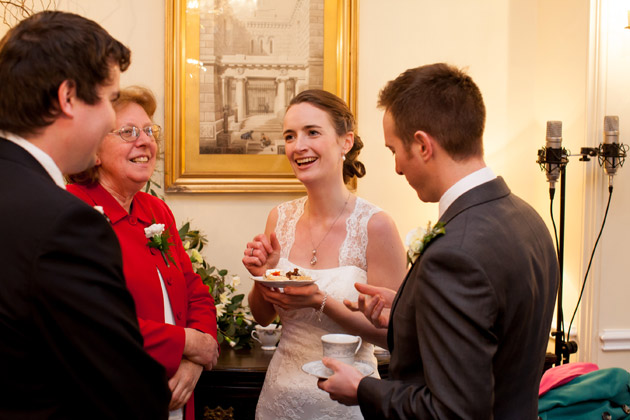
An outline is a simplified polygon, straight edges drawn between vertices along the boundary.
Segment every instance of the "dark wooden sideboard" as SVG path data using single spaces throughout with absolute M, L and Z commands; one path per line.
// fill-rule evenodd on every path
M 257 343 L 253 349 L 235 351 L 230 348 L 222 347 L 221 352 L 217 366 L 211 371 L 203 371 L 195 390 L 195 412 L 197 420 L 247 420 L 254 419 L 256 405 L 261 391 L 268 365 L 274 352 L 262 350 Z M 387 377 L 387 371 L 389 360 L 389 355 L 377 355 L 379 372 L 382 377 Z
M 195 390 L 195 408 L 197 420 L 249 420 L 254 419 L 256 406 L 262 387 L 268 365 L 273 355 L 274 351 L 263 351 L 257 342 L 254 348 L 235 351 L 228 347 L 222 347 L 220 356 L 217 366 L 211 371 L 203 371 Z M 389 354 L 377 354 L 379 375 L 383 378 L 388 378 Z M 552 353 L 546 353 L 545 370 L 552 366 L 556 356 Z

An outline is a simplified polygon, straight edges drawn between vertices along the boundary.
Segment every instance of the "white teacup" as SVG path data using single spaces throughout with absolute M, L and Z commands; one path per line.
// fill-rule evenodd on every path
M 256 325 L 254 330 L 252 330 L 251 334 L 252 338 L 260 343 L 263 350 L 276 350 L 276 345 L 280 338 L 282 326 L 275 324 L 270 324 L 266 326 Z
M 328 334 L 321 337 L 324 357 L 329 357 L 340 361 L 347 364 L 352 365 L 355 361 L 355 356 L 362 344 L 362 339 L 358 336 L 343 334 Z

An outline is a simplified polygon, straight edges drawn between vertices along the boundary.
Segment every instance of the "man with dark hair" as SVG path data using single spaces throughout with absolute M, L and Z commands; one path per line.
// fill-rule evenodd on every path
M 132 298 L 125 285 L 120 250 L 116 237 L 103 215 L 65 191 L 62 174 L 79 172 L 94 164 L 97 149 L 106 134 L 115 128 L 115 113 L 111 103 L 118 97 L 120 72 L 127 69 L 131 52 L 96 23 L 76 15 L 62 12 L 41 12 L 26 19 L 10 30 L 0 42 L 0 216 L 2 222 L 0 248 L 0 391 L 0 419 L 159 419 L 167 417 L 170 394 L 164 369 L 144 351 Z
M 481 93 L 470 77 L 460 70 L 446 64 L 440 63 L 407 70 L 380 92 L 379 105 L 386 110 L 383 120 L 385 144 L 394 154 L 396 172 L 404 176 L 423 202 L 439 202 L 439 226 L 428 237 L 424 247 L 398 292 L 364 285 L 355 285 L 362 294 L 357 304 L 346 304 L 361 311 L 376 325 L 388 329 L 387 346 L 391 353 L 388 379 L 363 378 L 355 369 L 331 359 L 324 359 L 324 363 L 336 372 L 330 379 L 318 385 L 343 404 L 359 404 L 366 419 L 534 419 L 537 415 L 538 391 L 554 306 L 558 277 L 557 257 L 548 230 L 538 214 L 526 203 L 511 193 L 502 178 L 496 177 L 484 163 L 482 142 L 485 120 L 485 109 Z

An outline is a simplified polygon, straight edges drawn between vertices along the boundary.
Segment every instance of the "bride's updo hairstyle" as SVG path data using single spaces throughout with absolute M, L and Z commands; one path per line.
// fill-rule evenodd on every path
M 337 135 L 342 136 L 349 132 L 355 133 L 353 146 L 345 155 L 346 159 L 343 163 L 343 179 L 346 184 L 354 177 L 360 178 L 364 176 L 366 172 L 364 165 L 357 159 L 361 149 L 363 148 L 363 143 L 359 136 L 355 132 L 356 124 L 354 116 L 344 101 L 335 95 L 323 90 L 315 89 L 303 91 L 293 98 L 289 104 L 289 108 L 294 105 L 302 103 L 308 103 L 320 109 L 328 114 Z

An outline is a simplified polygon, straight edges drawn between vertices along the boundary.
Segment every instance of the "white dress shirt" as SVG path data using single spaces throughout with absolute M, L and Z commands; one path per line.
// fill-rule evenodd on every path
M 490 168 L 485 167 L 468 175 L 460 180 L 448 189 L 439 200 L 439 218 L 441 218 L 446 211 L 455 200 L 468 191 L 484 183 L 494 180 L 496 176 Z

